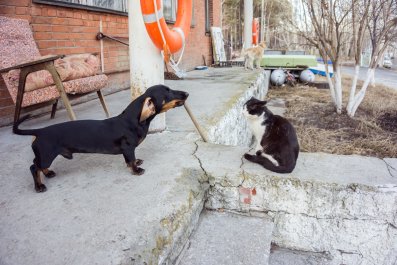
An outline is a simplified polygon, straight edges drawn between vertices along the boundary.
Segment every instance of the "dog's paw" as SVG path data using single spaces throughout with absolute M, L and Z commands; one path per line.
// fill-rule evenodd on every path
M 43 172 L 45 176 L 45 177 L 50 178 L 52 178 L 56 176 L 56 173 L 54 171 L 50 170 L 49 170 L 45 172 L 43 170 Z
M 36 185 L 35 189 L 37 193 L 45 192 L 47 189 L 45 185 L 43 184 L 41 184 L 37 186 Z
M 132 171 L 133 175 L 140 175 L 144 174 L 145 170 L 142 168 L 138 167 Z
M 139 159 L 136 159 L 135 161 L 135 165 L 138 166 L 142 165 L 143 164 L 143 160 Z
M 253 159 L 253 155 L 246 153 L 245 155 L 244 153 L 244 158 L 247 160 L 252 160 Z

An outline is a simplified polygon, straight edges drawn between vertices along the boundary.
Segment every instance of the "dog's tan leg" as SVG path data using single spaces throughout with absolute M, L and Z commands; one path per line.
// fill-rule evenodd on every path
M 45 192 L 47 189 L 45 185 L 44 186 L 40 173 L 41 171 L 34 163 L 30 168 L 34 181 L 35 188 L 36 192 Z
M 45 169 L 42 170 L 42 171 L 44 175 L 48 178 L 52 178 L 56 176 L 56 173 L 54 171 L 50 170 L 47 168 Z

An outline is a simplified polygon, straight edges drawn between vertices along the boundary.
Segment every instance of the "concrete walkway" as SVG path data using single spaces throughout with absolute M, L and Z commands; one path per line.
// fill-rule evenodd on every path
M 197 229 L 193 234 L 190 240 L 189 247 L 185 254 L 183 253 L 180 265 L 216 265 L 223 264 L 244 265 L 248 264 L 267 265 L 269 258 L 273 227 L 272 221 L 264 218 L 245 216 L 227 213 L 213 212 L 209 212 L 205 211 L 201 216 Z
M 55 178 L 44 181 L 49 191 L 39 194 L 34 191 L 32 178 L 29 169 L 33 156 L 30 146 L 31 137 L 12 135 L 10 127 L 0 128 L 0 169 L 0 265 L 29 264 L 172 264 L 177 259 L 197 224 L 205 202 L 208 209 L 225 209 L 249 213 L 262 212 L 274 221 L 272 241 L 285 248 L 316 252 L 328 252 L 335 260 L 356 262 L 360 260 L 371 261 L 364 264 L 391 264 L 397 249 L 397 159 L 393 158 L 383 160 L 363 157 L 337 156 L 325 154 L 301 154 L 296 169 L 292 174 L 282 175 L 275 174 L 240 159 L 250 148 L 245 145 L 235 147 L 202 143 L 184 109 L 178 108 L 167 113 L 167 131 L 149 135 L 137 150 L 137 157 L 144 160 L 145 175 L 133 177 L 120 156 L 93 154 L 77 154 L 71 161 L 58 157 L 51 168 L 58 174 Z M 263 79 L 263 73 L 247 71 L 237 67 L 190 72 L 187 80 L 166 82 L 171 88 L 189 91 L 188 103 L 205 131 L 217 141 L 240 139 L 243 134 L 238 127 L 244 127 L 238 115 L 242 102 L 248 97 L 255 94 L 258 76 Z M 98 101 L 91 101 L 74 107 L 78 119 L 105 118 Z M 111 113 L 116 116 L 128 105 L 130 92 L 124 91 L 106 97 Z M 55 121 L 46 116 L 25 122 L 22 127 L 37 128 L 68 120 L 65 111 L 58 111 Z

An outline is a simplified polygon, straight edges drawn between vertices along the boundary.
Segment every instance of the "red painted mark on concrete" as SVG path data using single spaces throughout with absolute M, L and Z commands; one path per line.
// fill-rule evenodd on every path
M 249 188 L 240 187 L 239 189 L 240 197 L 243 203 L 248 204 L 252 203 L 251 202 L 251 189 Z
M 242 187 L 240 187 L 239 190 L 240 194 L 243 194 L 250 195 L 251 191 L 251 189 Z
M 253 196 L 254 195 L 255 197 L 256 193 L 256 188 L 253 188 L 251 192 Z

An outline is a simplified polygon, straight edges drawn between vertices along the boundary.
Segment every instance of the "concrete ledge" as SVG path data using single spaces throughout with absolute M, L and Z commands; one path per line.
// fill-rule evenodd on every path
M 231 68 L 213 68 L 203 71 L 197 71 L 189 72 L 187 78 L 182 81 L 167 80 L 167 85 L 174 89 L 187 91 L 190 95 L 187 103 L 204 131 L 212 143 L 239 144 L 248 144 L 251 140 L 251 134 L 247 127 L 246 121 L 241 113 L 242 105 L 252 96 L 263 97 L 267 94 L 269 73 L 262 70 L 246 71 L 239 67 L 233 67 Z M 187 114 L 183 113 L 169 112 L 167 115 L 167 126 L 170 131 L 196 131 Z
M 250 84 L 246 90 L 235 98 L 232 98 L 225 107 L 224 113 L 219 114 L 213 118 L 211 124 L 207 130 L 208 138 L 209 142 L 217 144 L 231 145 L 250 146 L 252 139 L 252 134 L 248 127 L 246 120 L 242 113 L 243 106 L 247 100 L 248 100 L 252 97 L 262 99 L 267 95 L 270 75 L 270 71 L 261 71 L 254 82 Z
M 273 242 L 282 247 L 307 251 L 331 253 L 335 260 L 353 256 L 366 264 L 389 264 L 387 260 L 396 259 L 397 239 L 397 179 L 390 172 L 385 160 L 367 157 L 301 153 L 295 171 L 290 174 L 279 174 L 268 171 L 260 166 L 243 160 L 242 156 L 249 148 L 214 145 L 199 143 L 197 154 L 202 166 L 209 178 L 210 184 L 209 196 L 206 205 L 207 209 L 227 209 L 237 211 L 262 211 L 274 218 L 275 228 L 273 235 Z M 388 164 L 394 164 L 397 159 L 387 159 Z

